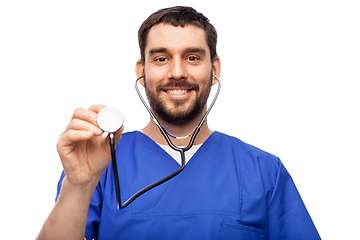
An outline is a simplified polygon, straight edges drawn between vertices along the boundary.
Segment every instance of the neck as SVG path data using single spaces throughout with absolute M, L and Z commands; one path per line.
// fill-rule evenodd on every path
M 170 136 L 171 141 L 177 146 L 187 146 L 190 140 L 195 127 L 197 127 L 201 120 L 203 115 L 201 113 L 199 118 L 195 118 L 192 122 L 180 126 L 167 123 L 157 118 L 162 126 L 166 129 L 166 131 L 172 135 L 178 137 L 189 136 L 183 139 L 175 139 Z M 150 116 L 150 120 L 147 126 L 142 130 L 146 135 L 159 144 L 168 145 L 165 139 L 159 130 L 158 126 L 154 122 Z M 200 130 L 195 140 L 194 145 L 196 145 L 204 143 L 208 137 L 213 133 L 209 128 L 206 119 Z

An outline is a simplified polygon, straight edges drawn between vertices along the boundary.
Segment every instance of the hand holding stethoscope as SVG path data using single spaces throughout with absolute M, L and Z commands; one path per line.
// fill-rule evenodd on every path
M 104 171 L 109 164 L 111 159 L 111 154 L 109 144 L 109 140 L 101 136 L 103 134 L 103 130 L 98 127 L 97 120 L 98 113 L 106 106 L 100 105 L 95 105 L 87 109 L 76 109 L 70 121 L 60 136 L 57 144 L 57 148 L 66 176 L 66 184 L 79 188 L 89 187 L 91 188 L 95 187 Z M 113 139 L 116 144 L 120 139 L 123 128 L 121 128 L 113 133 Z

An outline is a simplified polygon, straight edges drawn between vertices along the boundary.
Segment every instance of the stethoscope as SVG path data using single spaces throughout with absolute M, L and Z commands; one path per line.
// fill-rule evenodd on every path
M 124 119 L 122 113 L 114 108 L 107 107 L 101 110 L 98 114 L 97 121 L 98 125 L 104 132 L 108 132 L 110 135 L 110 145 L 111 151 L 113 172 L 116 192 L 117 209 L 122 209 L 126 207 L 131 203 L 137 198 L 146 192 L 152 189 L 169 180 L 179 174 L 185 167 L 185 152 L 189 150 L 193 146 L 195 139 L 199 132 L 201 127 L 204 123 L 215 103 L 218 97 L 221 87 L 220 81 L 218 77 L 213 74 L 213 77 L 217 78 L 218 83 L 218 87 L 212 102 L 206 112 L 202 119 L 198 125 L 190 135 L 183 137 L 178 137 L 174 136 L 167 132 L 165 128 L 161 125 L 152 112 L 150 108 L 144 99 L 138 87 L 138 81 L 145 76 L 138 77 L 135 82 L 135 88 L 138 95 L 143 104 L 150 115 L 152 119 L 157 126 L 164 137 L 169 146 L 174 150 L 179 152 L 181 156 L 181 164 L 179 168 L 172 173 L 165 177 L 145 187 L 133 195 L 127 200 L 122 204 L 121 200 L 119 178 L 118 174 L 115 150 L 114 132 L 121 128 Z M 170 139 L 170 137 L 177 139 L 183 139 L 189 137 L 191 134 L 191 139 L 186 147 L 179 147 L 174 145 Z

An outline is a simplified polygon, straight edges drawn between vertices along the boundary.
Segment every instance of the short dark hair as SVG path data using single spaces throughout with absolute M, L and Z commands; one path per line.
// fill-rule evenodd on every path
M 201 28 L 205 31 L 208 45 L 210 49 L 210 54 L 212 62 L 214 61 L 217 55 L 216 50 L 217 38 L 217 34 L 216 30 L 209 20 L 203 14 L 198 12 L 194 8 L 188 7 L 177 6 L 175 7 L 165 8 L 157 11 L 152 14 L 143 22 L 138 31 L 138 38 L 141 55 L 141 59 L 143 64 L 145 63 L 145 50 L 147 43 L 147 37 L 150 30 L 154 25 L 161 23 L 167 23 L 177 27 L 179 26 L 184 27 L 187 25 L 193 25 Z

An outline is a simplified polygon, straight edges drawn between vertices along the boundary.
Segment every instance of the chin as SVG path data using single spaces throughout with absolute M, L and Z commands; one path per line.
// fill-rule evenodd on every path
M 178 125 L 182 126 L 188 124 L 194 120 L 199 117 L 199 116 L 203 111 L 205 104 L 199 104 L 198 102 L 193 105 L 188 107 L 189 108 L 185 109 L 184 110 L 182 106 L 180 110 L 180 106 L 176 107 L 173 106 L 169 108 L 173 110 L 172 111 L 167 109 L 167 108 L 162 107 L 158 108 L 154 108 L 155 113 L 160 117 L 160 119 L 172 125 Z

